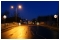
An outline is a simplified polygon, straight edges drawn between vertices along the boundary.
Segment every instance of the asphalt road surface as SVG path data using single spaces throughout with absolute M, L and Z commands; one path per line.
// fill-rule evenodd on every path
M 25 39 L 33 37 L 32 36 L 32 34 L 29 27 L 27 26 L 19 26 L 15 27 L 7 31 L 3 32 L 2 32 L 1 36 L 3 37 L 1 38 L 9 39 L 7 38 L 11 39 L 11 38 L 15 39 L 22 38 L 20 39 L 24 38 Z
M 4 39 L 59 39 L 59 32 L 54 31 L 43 27 L 41 26 L 32 26 L 24 25 L 20 25 L 22 26 L 17 26 L 10 29 L 8 27 L 8 30 L 4 29 L 7 30 L 5 32 L 1 32 L 1 38 Z

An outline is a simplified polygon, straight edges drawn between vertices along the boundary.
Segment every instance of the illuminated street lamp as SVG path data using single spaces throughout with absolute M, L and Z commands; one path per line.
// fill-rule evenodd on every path
M 5 23 L 5 19 L 8 17 L 5 15 L 3 16 L 4 20 L 4 24 Z
M 18 8 L 21 9 L 22 7 L 23 6 L 19 5 Z
M 17 9 L 20 9 L 23 7 L 20 5 L 18 5 L 18 8 L 16 6 L 16 22 L 17 20 Z M 14 7 L 15 6 L 11 6 L 12 10 Z
M 12 5 L 11 8 L 14 8 Z
M 3 18 L 6 19 L 7 17 L 8 16 L 4 15 Z
M 54 15 L 54 18 L 58 18 L 58 15 Z
M 57 18 L 57 27 L 58 25 L 58 14 L 57 16 L 55 13 L 54 18 Z

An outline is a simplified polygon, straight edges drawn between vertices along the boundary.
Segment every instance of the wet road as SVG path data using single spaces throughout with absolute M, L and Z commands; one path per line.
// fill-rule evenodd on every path
M 41 26 L 33 26 L 32 28 L 31 26 L 31 31 L 34 31 L 32 32 L 36 35 L 34 35 L 34 40 L 35 38 L 38 39 L 59 39 L 59 32 L 55 31 L 52 30 Z
M 12 39 L 10 38 L 16 39 L 20 38 L 23 39 L 21 38 L 27 39 L 28 38 L 32 38 L 32 33 L 30 32 L 30 28 L 27 26 L 18 26 L 16 27 L 15 27 L 9 30 L 4 32 L 1 34 L 2 38 L 9 39 L 7 38 Z
M 59 37 L 59 33 L 55 31 L 45 28 L 41 26 L 30 26 L 24 25 L 22 26 L 18 26 L 11 29 L 7 31 L 1 33 L 1 38 L 4 39 L 22 39 L 20 38 L 25 39 L 58 39 Z

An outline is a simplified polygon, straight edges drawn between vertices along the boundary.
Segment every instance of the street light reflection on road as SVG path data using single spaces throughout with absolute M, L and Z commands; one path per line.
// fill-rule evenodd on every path
M 25 39 L 32 38 L 32 34 L 29 27 L 27 26 L 18 26 L 10 30 L 3 33 L 2 34 L 2 38 L 6 38 L 15 39 Z

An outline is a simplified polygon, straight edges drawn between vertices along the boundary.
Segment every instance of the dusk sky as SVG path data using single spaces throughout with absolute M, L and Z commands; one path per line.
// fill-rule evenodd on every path
M 14 14 L 13 13 L 18 5 L 21 5 L 22 7 L 22 9 L 18 9 L 19 16 L 21 16 L 23 18 L 30 20 L 34 18 L 37 18 L 39 16 L 45 16 L 57 14 L 55 13 L 59 11 L 59 1 L 2 1 L 1 4 L 1 12 L 5 12 L 7 9 L 10 13 L 9 17 L 12 17 Z M 12 8 L 11 10 L 10 6 L 14 6 L 13 10 Z

